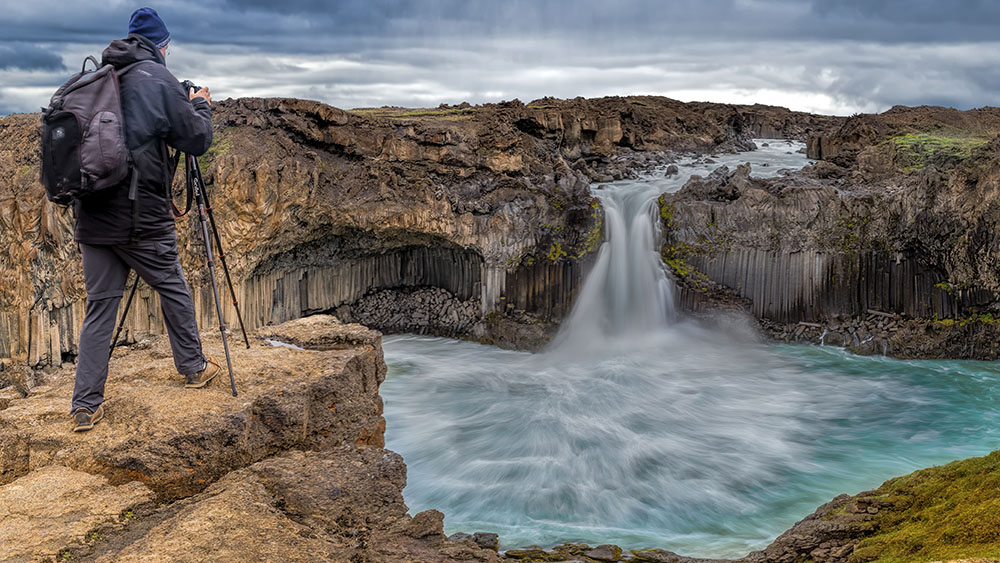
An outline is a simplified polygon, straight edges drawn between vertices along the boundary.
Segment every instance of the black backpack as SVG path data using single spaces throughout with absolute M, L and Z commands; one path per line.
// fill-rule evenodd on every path
M 96 191 L 118 185 L 128 176 L 131 166 L 131 157 L 126 146 L 119 88 L 119 77 L 133 67 L 136 63 L 117 71 L 110 65 L 100 66 L 94 57 L 88 56 L 84 61 L 82 69 L 59 88 L 51 98 L 49 108 L 42 108 L 41 151 L 42 155 L 41 180 L 46 189 L 48 200 L 66 206 L 74 200 Z M 86 71 L 87 60 L 93 62 L 96 70 Z

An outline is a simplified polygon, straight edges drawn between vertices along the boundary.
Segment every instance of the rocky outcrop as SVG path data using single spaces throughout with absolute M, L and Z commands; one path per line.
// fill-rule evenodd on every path
M 862 152 L 873 146 L 890 138 L 908 134 L 925 134 L 940 138 L 963 139 L 967 138 L 990 139 L 1000 134 L 1000 109 L 991 106 L 964 111 L 948 108 L 932 106 L 909 107 L 905 106 L 895 106 L 882 114 L 859 114 L 837 123 L 828 123 L 811 131 L 807 136 L 807 154 L 809 158 L 834 162 L 841 165 L 848 166 L 855 162 Z
M 755 133 L 801 137 L 839 121 L 771 107 L 687 104 L 664 98 L 642 97 L 538 101 L 418 110 L 386 108 L 348 112 L 313 102 L 285 99 L 243 99 L 215 104 L 215 143 L 201 160 L 244 320 L 250 329 L 318 312 L 335 312 L 384 330 L 460 335 L 508 345 L 539 345 L 545 339 L 521 338 L 506 342 L 505 334 L 545 334 L 566 312 L 602 234 L 602 211 L 588 191 L 590 180 L 614 180 L 661 161 L 664 151 L 711 150 L 742 143 Z M 0 117 L 0 335 L 1 367 L 58 365 L 73 360 L 84 309 L 79 257 L 71 236 L 72 214 L 47 202 L 37 181 L 37 115 Z M 188 216 L 178 222 L 182 260 L 196 294 L 196 308 L 203 327 L 216 324 L 195 218 Z M 142 286 L 126 324 L 126 341 L 163 331 L 159 308 L 154 293 Z M 424 312 L 399 315 L 391 307 L 425 307 Z M 234 307 L 224 298 L 228 323 L 235 324 Z M 485 321 L 500 316 L 503 323 Z
M 681 191 L 660 198 L 665 230 L 664 258 L 679 277 L 698 276 L 732 290 L 737 297 L 748 299 L 750 309 L 772 333 L 783 339 L 818 341 L 826 329 L 835 340 L 864 351 L 904 356 L 997 359 L 993 315 L 1000 311 L 1000 271 L 996 267 L 1000 244 L 996 227 L 1000 218 L 1000 176 L 997 172 L 1000 137 L 984 140 L 970 135 L 989 130 L 991 120 L 980 121 L 981 114 L 992 115 L 991 110 L 957 114 L 953 127 L 970 121 L 977 125 L 958 138 L 900 133 L 884 123 L 917 122 L 954 110 L 895 109 L 882 116 L 855 119 L 855 127 L 874 122 L 870 136 L 860 136 L 851 158 L 820 162 L 803 170 L 766 180 L 751 179 L 748 166 L 718 170 L 706 178 L 693 178 Z M 899 332 L 867 322 L 871 312 L 900 316 L 911 328 Z M 979 336 L 973 345 L 957 346 L 958 337 Z M 924 331 L 932 340 L 916 337 Z M 944 332 L 955 335 L 938 338 Z
M 107 389 L 106 418 L 88 433 L 73 434 L 67 410 L 73 382 L 72 368 L 51 373 L 24 397 L 6 396 L 0 405 L 0 561 L 146 561 L 153 553 L 159 561 L 234 560 L 305 561 L 499 561 L 498 553 L 469 542 L 449 542 L 443 534 L 441 513 L 433 510 L 409 517 L 401 492 L 406 480 L 402 458 L 383 448 L 384 422 L 378 388 L 385 375 L 380 334 L 358 325 L 345 325 L 328 316 L 315 316 L 261 331 L 252 348 L 233 353 L 240 395 L 232 398 L 223 375 L 201 391 L 185 390 L 172 365 L 164 336 L 116 352 Z M 221 356 L 221 342 L 205 334 L 207 352 Z M 262 337 L 287 345 L 270 346 Z

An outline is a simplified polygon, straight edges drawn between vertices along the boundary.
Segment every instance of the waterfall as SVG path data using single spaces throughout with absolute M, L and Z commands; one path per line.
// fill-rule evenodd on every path
M 503 549 L 535 544 L 551 546 L 569 540 L 637 548 L 656 546 L 699 557 L 739 557 L 756 550 L 837 494 L 874 488 L 889 477 L 957 458 L 988 453 L 1000 442 L 999 373 L 982 363 L 939 362 L 921 363 L 851 356 L 839 347 L 762 345 L 755 337 L 682 318 L 673 311 L 672 287 L 658 254 L 658 194 L 679 189 L 692 174 L 706 175 L 715 166 L 751 161 L 761 175 L 806 163 L 797 144 L 771 141 L 755 153 L 678 161 L 679 173 L 621 182 L 593 190 L 605 208 L 606 239 L 554 346 L 545 353 L 532 354 L 442 338 L 391 335 L 383 341 L 389 376 L 379 389 L 385 403 L 386 445 L 404 456 L 409 469 L 404 498 L 413 513 L 433 508 L 448 514 L 446 531 L 498 531 Z
M 667 275 L 659 254 L 658 242 L 661 238 L 659 212 L 656 201 L 663 187 L 654 182 L 624 182 L 594 190 L 595 195 L 602 201 L 605 214 L 605 241 L 600 248 L 594 268 L 585 281 L 571 313 L 552 345 L 553 350 L 571 349 L 584 350 L 597 344 L 664 329 L 676 319 L 673 285 Z

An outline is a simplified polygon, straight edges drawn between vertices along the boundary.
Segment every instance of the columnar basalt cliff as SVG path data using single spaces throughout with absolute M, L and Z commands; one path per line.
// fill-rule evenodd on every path
M 246 99 L 216 103 L 214 147 L 201 160 L 245 321 L 251 329 L 317 312 L 333 312 L 346 321 L 360 321 L 385 330 L 402 330 L 471 337 L 502 345 L 532 348 L 541 345 L 567 310 L 602 234 L 602 211 L 588 191 L 590 180 L 615 180 L 661 160 L 664 151 L 717 149 L 743 146 L 754 133 L 801 137 L 828 127 L 837 120 L 770 107 L 687 104 L 655 97 L 506 102 L 482 107 L 457 106 L 426 110 L 387 108 L 346 112 L 319 103 L 287 99 Z M 70 212 L 46 202 L 37 179 L 37 115 L 0 117 L 0 280 L 0 354 L 5 366 L 58 364 L 75 356 L 84 295 Z M 214 326 L 214 308 L 206 280 L 196 219 L 190 216 L 178 222 L 184 267 L 194 288 L 201 326 Z M 156 296 L 143 286 L 128 318 L 126 338 L 163 331 Z M 235 323 L 233 308 L 226 298 L 227 321 Z
M 999 352 L 994 316 L 1000 309 L 1000 239 L 996 233 L 1000 214 L 1000 110 L 989 108 L 967 112 L 924 107 L 896 108 L 884 114 L 852 117 L 837 129 L 810 138 L 809 154 L 826 159 L 804 170 L 767 180 L 749 178 L 749 168 L 721 169 L 705 178 L 694 178 L 680 191 L 660 198 L 665 229 L 664 259 L 685 282 L 689 303 L 718 283 L 746 300 L 771 334 L 787 340 L 808 340 L 852 347 L 857 351 L 905 356 L 997 359 Z

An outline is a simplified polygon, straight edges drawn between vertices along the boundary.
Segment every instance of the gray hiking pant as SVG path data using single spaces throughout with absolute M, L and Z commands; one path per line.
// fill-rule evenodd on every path
M 105 385 L 108 373 L 109 349 L 120 302 L 130 269 L 135 271 L 151 287 L 158 292 L 177 372 L 185 375 L 201 371 L 205 364 L 192 298 L 178 258 L 176 233 L 172 233 L 161 238 L 120 245 L 91 245 L 80 243 L 87 296 L 86 313 L 80 334 L 78 360 L 71 412 L 82 407 L 94 412 L 103 402 Z

